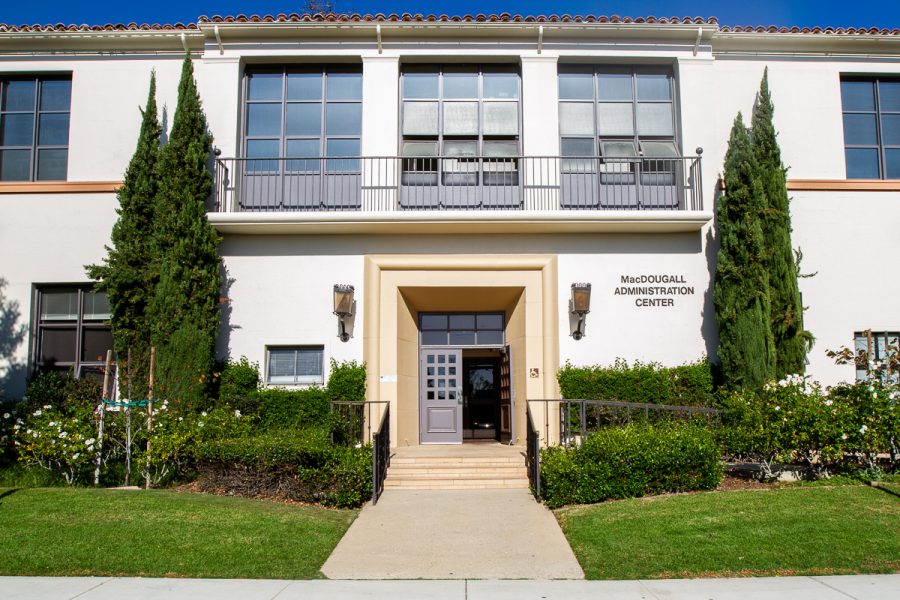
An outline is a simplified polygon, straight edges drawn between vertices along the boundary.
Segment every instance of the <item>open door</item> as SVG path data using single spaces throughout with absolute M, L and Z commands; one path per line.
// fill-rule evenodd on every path
M 508 443 L 511 445 L 515 443 L 514 434 L 514 412 L 512 403 L 513 391 L 511 372 L 511 349 L 509 345 L 506 345 L 501 353 L 500 374 L 500 439 L 501 443 Z
M 420 350 L 420 444 L 461 444 L 463 431 L 462 422 L 463 407 L 462 384 L 462 350 L 456 349 L 437 348 Z

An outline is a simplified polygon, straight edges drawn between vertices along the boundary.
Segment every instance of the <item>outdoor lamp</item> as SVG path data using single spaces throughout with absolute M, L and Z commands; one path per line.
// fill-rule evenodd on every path
M 352 336 L 354 319 L 356 304 L 354 300 L 354 287 L 350 285 L 335 284 L 333 289 L 334 299 L 334 313 L 338 318 L 338 336 L 342 342 L 347 342 Z
M 571 297 L 569 305 L 571 336 L 576 340 L 580 340 L 584 335 L 586 315 L 590 312 L 591 283 L 573 283 L 571 286 Z

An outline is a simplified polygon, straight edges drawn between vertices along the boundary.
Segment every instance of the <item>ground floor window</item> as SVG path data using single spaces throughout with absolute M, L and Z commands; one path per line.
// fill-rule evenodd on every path
M 267 371 L 266 383 L 271 384 L 320 384 L 324 383 L 323 370 L 324 346 L 282 346 L 267 348 Z
M 856 369 L 856 380 L 861 381 L 866 380 L 870 372 L 878 374 L 886 382 L 897 383 L 900 378 L 898 374 L 898 360 L 900 360 L 900 332 L 886 332 L 864 331 L 854 333 L 854 348 L 857 357 L 865 356 L 867 360 L 857 360 Z
M 93 292 L 91 284 L 61 286 L 57 285 L 39 286 L 35 287 L 35 329 L 33 337 L 32 362 L 35 372 L 68 371 L 77 377 L 100 372 L 104 364 L 107 351 L 113 348 L 113 339 L 109 323 L 110 316 L 109 303 L 105 292 Z

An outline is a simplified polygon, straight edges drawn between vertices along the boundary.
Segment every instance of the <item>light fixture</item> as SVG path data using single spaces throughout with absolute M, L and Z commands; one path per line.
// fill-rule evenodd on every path
M 571 336 L 577 341 L 584 337 L 586 316 L 590 311 L 591 283 L 573 283 L 571 286 L 571 297 L 569 303 L 570 324 Z
M 334 313 L 338 318 L 338 336 L 342 342 L 347 342 L 352 337 L 356 303 L 354 299 L 354 287 L 350 285 L 335 284 L 333 289 L 334 299 Z

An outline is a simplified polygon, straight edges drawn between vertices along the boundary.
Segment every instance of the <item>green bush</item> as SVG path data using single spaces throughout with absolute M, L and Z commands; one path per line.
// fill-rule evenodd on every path
M 582 445 L 575 447 L 550 447 L 541 451 L 541 493 L 548 506 L 554 508 L 573 503 L 593 503 L 605 500 L 672 492 L 678 492 L 716 488 L 721 479 L 723 468 L 720 459 L 720 451 L 711 431 L 694 425 L 673 423 L 660 425 L 631 425 L 620 428 L 607 428 L 589 436 Z
M 567 362 L 559 371 L 558 378 L 562 397 L 572 399 L 592 399 L 693 406 L 711 406 L 713 402 L 713 378 L 711 366 L 705 359 L 696 362 L 675 367 L 664 367 L 657 363 L 634 362 L 631 366 L 623 359 L 617 359 L 613 366 L 588 366 L 576 367 Z
M 332 358 L 331 363 L 331 371 L 326 389 L 328 399 L 334 401 L 357 401 L 361 402 L 365 400 L 366 384 L 366 363 L 358 364 L 355 360 L 338 363 Z
M 200 446 L 198 454 L 201 488 L 212 492 L 249 496 L 276 497 L 299 501 L 320 503 L 327 506 L 346 507 L 358 506 L 372 496 L 371 447 L 352 448 L 332 445 L 328 439 L 328 431 L 320 428 L 309 428 L 289 435 L 284 432 L 268 432 L 254 436 L 211 441 Z
M 314 387 L 300 390 L 289 390 L 281 388 L 269 388 L 255 392 L 252 396 L 257 405 L 260 428 L 264 430 L 289 429 L 300 429 L 312 426 L 330 426 L 330 407 L 326 393 L 323 389 Z
M 258 390 L 260 381 L 259 363 L 252 363 L 243 355 L 238 361 L 227 360 L 222 368 L 219 383 L 218 396 L 221 402 L 232 404 L 231 400 L 237 398 L 243 398 L 251 395 Z

